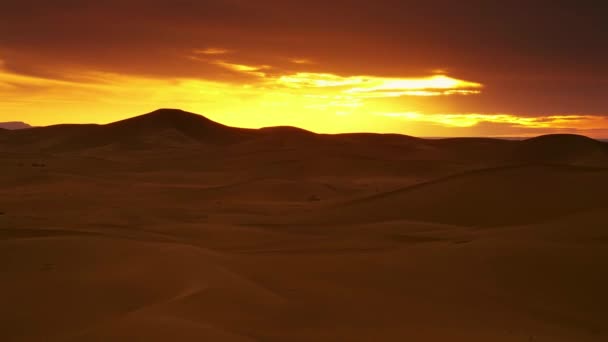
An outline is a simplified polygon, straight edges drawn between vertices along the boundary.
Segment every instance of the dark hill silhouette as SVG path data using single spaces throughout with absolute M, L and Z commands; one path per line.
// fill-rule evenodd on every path
M 261 132 L 269 134 L 281 134 L 292 135 L 296 134 L 301 135 L 314 135 L 316 134 L 312 132 L 304 129 L 292 126 L 276 126 L 272 127 L 264 127 L 260 129 Z
M 553 163 L 593 163 L 597 161 L 605 161 L 608 157 L 608 144 L 581 135 L 563 134 L 552 134 L 529 139 L 519 142 L 514 152 L 514 155 L 516 159 L 528 162 Z
M 291 126 L 277 126 L 275 127 L 265 127 L 256 131 L 257 143 L 270 147 L 274 146 L 287 147 L 302 146 L 302 144 L 308 144 L 315 143 L 320 137 L 320 135 L 307 130 Z
M 150 113 L 105 125 L 57 125 L 30 129 L 26 131 L 16 131 L 12 133 L 8 142 L 21 147 L 28 145 L 35 148 L 52 151 L 66 151 L 87 149 L 103 147 L 112 147 L 120 149 L 137 149 L 154 148 L 195 144 L 221 145 L 238 142 L 250 137 L 256 131 L 225 126 L 208 119 L 203 116 L 175 109 L 161 109 Z
M 32 128 L 30 127 L 33 127 L 26 123 L 18 121 L 14 121 L 10 122 L 0 122 L 0 129 L 14 130 Z
M 250 130 L 235 128 L 223 125 L 200 115 L 176 109 L 160 109 L 149 113 L 102 126 L 109 130 L 121 130 L 128 131 L 128 133 L 152 131 L 152 132 L 164 129 L 174 129 L 195 138 L 200 138 L 204 135 L 215 134 L 232 134 L 236 131 L 244 133 Z
M 230 127 L 215 122 L 203 116 L 175 109 L 160 109 L 150 113 L 105 125 L 100 127 L 100 136 L 109 141 L 128 143 L 142 142 L 141 138 L 151 138 L 147 141 L 154 146 L 155 142 L 163 144 L 163 138 L 176 139 L 182 142 L 200 142 L 210 144 L 225 144 L 237 142 L 249 138 L 254 131 L 250 130 Z
M 281 153 L 290 153 L 290 157 L 304 156 L 313 163 L 319 155 L 336 160 L 347 158 L 360 162 L 365 160 L 418 161 L 423 164 L 432 161 L 451 164 L 458 168 L 458 163 L 474 163 L 474 168 L 527 163 L 545 163 L 608 166 L 608 144 L 585 137 L 573 135 L 550 135 L 522 141 L 513 141 L 484 138 L 424 139 L 404 135 L 363 133 L 330 135 L 318 134 L 295 127 L 270 127 L 257 130 L 231 127 L 220 124 L 200 115 L 176 109 L 160 109 L 153 112 L 105 125 L 58 125 L 3 132 L 0 146 L 18 150 L 33 149 L 37 151 L 64 152 L 92 149 L 131 150 L 152 150 L 162 148 L 182 148 L 185 152 L 190 147 L 203 145 L 208 148 L 224 146 L 235 146 L 226 152 L 242 155 L 254 153 L 264 154 L 266 158 L 285 159 Z M 393 169 L 410 168 L 411 162 Z M 425 165 L 416 165 L 421 170 L 428 170 Z
M 432 148 L 428 140 L 423 139 L 406 135 L 394 134 L 359 133 L 346 133 L 346 134 L 335 135 L 342 140 L 347 141 L 361 145 L 374 146 L 380 146 L 384 149 L 399 149 L 403 152 L 417 150 L 421 149 L 427 151 Z
M 82 145 L 97 126 L 95 125 L 82 125 L 63 124 L 43 127 L 35 127 L 28 129 L 7 131 L 4 138 L 4 144 L 15 150 L 25 150 L 42 151 L 55 149 L 58 146 L 64 145 L 66 141 L 72 140 L 79 141 Z

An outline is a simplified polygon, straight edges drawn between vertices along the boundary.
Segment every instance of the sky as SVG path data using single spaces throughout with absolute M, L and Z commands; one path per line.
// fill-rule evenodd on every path
M 65 123 L 107 123 L 163 108 L 177 108 L 201 114 L 227 125 L 252 128 L 289 125 L 324 133 L 359 132 L 400 133 L 421 136 L 531 136 L 550 133 L 574 133 L 608 139 L 608 5 L 600 1 L 527 0 L 491 1 L 474 0 L 376 1 L 204 0 L 103 0 L 3 0 L 0 9 L 0 121 L 24 121 L 35 126 Z

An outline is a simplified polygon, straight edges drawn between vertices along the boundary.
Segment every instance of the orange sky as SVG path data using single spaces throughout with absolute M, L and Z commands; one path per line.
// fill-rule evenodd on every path
M 559 132 L 578 133 L 596 137 L 608 137 L 608 111 L 607 50 L 603 35 L 608 27 L 599 10 L 592 3 L 564 4 L 558 1 L 460 2 L 431 0 L 424 3 L 404 1 L 282 1 L 266 0 L 255 2 L 236 0 L 188 1 L 75 1 L 9 0 L 0 13 L 0 121 L 24 121 L 36 126 L 63 123 L 105 123 L 144 113 L 162 107 L 178 108 L 199 113 L 226 124 L 243 127 L 293 125 L 319 132 L 337 133 L 359 131 L 392 132 L 423 136 L 526 136 Z

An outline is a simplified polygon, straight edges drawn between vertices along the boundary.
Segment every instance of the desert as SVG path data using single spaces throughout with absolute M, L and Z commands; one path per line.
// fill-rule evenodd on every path
M 608 339 L 608 196 L 608 144 L 579 135 L 547 135 L 521 141 L 484 138 L 427 139 L 394 134 L 318 134 L 290 127 L 243 129 L 222 125 L 200 115 L 173 109 L 164 109 L 106 125 L 62 125 L 0 131 L 0 341 L 540 341 L 604 341 Z

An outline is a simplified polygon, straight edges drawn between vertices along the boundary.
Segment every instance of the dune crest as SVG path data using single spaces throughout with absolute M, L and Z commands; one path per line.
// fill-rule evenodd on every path
M 189 148 L 198 145 L 222 147 L 241 144 L 259 148 L 272 149 L 276 145 L 294 144 L 299 147 L 344 154 L 360 154 L 371 157 L 378 155 L 395 159 L 431 159 L 498 164 L 535 163 L 577 163 L 593 166 L 608 165 L 608 144 L 582 136 L 572 135 L 549 135 L 521 141 L 512 141 L 485 138 L 423 139 L 397 134 L 373 134 L 369 133 L 328 135 L 318 134 L 294 127 L 269 127 L 256 130 L 231 127 L 220 124 L 200 115 L 176 109 L 160 109 L 153 112 L 105 125 L 60 125 L 10 132 L 9 136 L 0 142 L 0 147 L 5 146 L 53 151 L 76 151 L 111 147 L 120 150 L 152 150 L 165 147 Z

